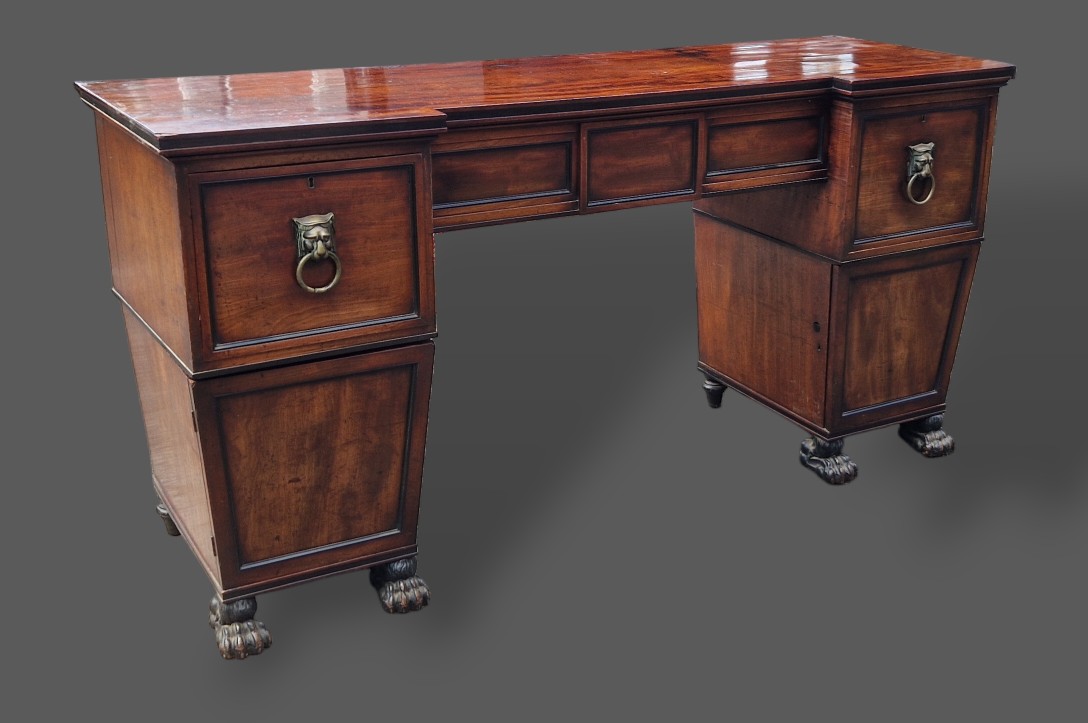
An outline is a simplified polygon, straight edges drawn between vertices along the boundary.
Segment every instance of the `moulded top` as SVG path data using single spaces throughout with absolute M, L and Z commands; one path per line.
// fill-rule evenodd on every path
M 1003 84 L 1013 77 L 1016 68 L 1004 63 L 839 36 L 675 48 L 446 63 L 75 83 L 82 98 L 164 153 L 191 153 L 226 146 L 364 138 L 369 136 L 439 133 L 448 125 L 472 125 L 511 119 L 568 117 L 612 108 L 707 103 L 751 95 L 789 95 L 825 91 L 848 96 L 918 88 Z

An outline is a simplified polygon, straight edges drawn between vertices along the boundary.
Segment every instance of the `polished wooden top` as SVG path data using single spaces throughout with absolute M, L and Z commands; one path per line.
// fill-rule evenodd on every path
M 348 139 L 363 136 L 436 132 L 444 128 L 514 119 L 572 117 L 605 110 L 657 106 L 705 105 L 751 95 L 784 97 L 824 92 L 852 95 L 907 89 L 1005 83 L 1015 74 L 1013 65 L 838 36 L 825 37 L 678 48 L 434 64 L 76 83 L 78 92 L 88 103 L 110 116 L 164 153 L 194 152 L 235 144 L 280 144 L 310 140 Z

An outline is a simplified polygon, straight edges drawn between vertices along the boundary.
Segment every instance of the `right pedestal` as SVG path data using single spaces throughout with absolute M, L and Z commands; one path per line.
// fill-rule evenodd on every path
M 833 262 L 720 220 L 699 214 L 695 216 L 700 369 L 708 376 L 779 411 L 824 440 L 908 420 L 933 417 L 944 409 L 946 394 L 979 247 L 976 241 L 842 263 Z
M 700 199 L 694 203 L 700 368 L 710 382 L 737 389 L 784 414 L 814 434 L 802 446 L 800 462 L 834 485 L 852 480 L 857 468 L 843 452 L 841 439 L 849 434 L 900 422 L 900 436 L 928 458 L 950 453 L 955 445 L 942 427 L 946 394 L 982 238 L 988 177 L 997 105 L 996 88 L 946 92 L 845 94 L 833 100 L 823 140 L 829 163 L 827 182 L 788 185 Z

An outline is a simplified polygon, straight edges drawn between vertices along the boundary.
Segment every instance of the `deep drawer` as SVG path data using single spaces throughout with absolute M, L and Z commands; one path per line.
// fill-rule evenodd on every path
M 418 153 L 397 156 L 191 174 L 189 178 L 200 297 L 204 367 L 213 368 L 256 360 L 275 359 L 315 350 L 381 342 L 434 332 L 433 241 L 424 157 Z M 299 239 L 295 219 L 332 213 L 323 255 L 299 264 L 306 251 Z
M 918 239 L 981 230 L 992 108 L 989 98 L 967 104 L 910 106 L 863 116 L 861 126 L 861 146 L 854 239 L 855 246 L 885 243 L 900 243 Z M 918 174 L 909 194 L 922 203 L 912 202 L 908 196 L 907 186 L 913 173 L 908 169 L 911 155 L 909 147 L 931 144 L 931 174 Z

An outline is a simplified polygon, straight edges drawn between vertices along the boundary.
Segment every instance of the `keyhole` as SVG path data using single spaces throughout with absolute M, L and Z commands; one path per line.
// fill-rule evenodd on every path
M 819 322 L 814 320 L 813 325 L 813 331 L 816 332 L 820 332 L 821 328 L 821 326 Z
M 314 177 L 308 177 L 308 188 L 313 189 L 315 188 L 315 181 Z
M 926 123 L 927 119 L 926 113 L 921 116 L 921 123 Z

